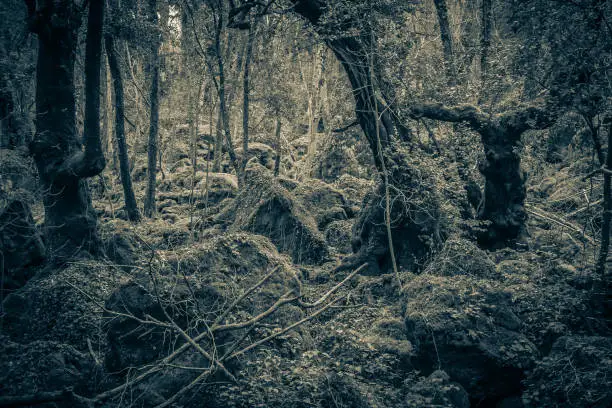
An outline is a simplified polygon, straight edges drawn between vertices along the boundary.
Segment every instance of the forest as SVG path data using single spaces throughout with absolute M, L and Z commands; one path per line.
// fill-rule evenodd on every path
M 612 25 L 612 0 L 0 0 L 0 407 L 80 407 L 481 408 L 606 408 L 612 406 Z

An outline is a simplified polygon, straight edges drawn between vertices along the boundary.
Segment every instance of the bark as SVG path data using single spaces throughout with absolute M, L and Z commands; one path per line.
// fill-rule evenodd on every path
M 555 119 L 545 111 L 534 107 L 528 107 L 524 109 L 495 115 L 486 115 L 475 106 L 463 105 L 449 108 L 438 104 L 423 104 L 412 107 L 412 117 L 425 118 L 450 122 L 464 122 L 481 135 L 485 157 L 479 168 L 485 179 L 484 199 L 478 215 L 479 219 L 490 221 L 490 227 L 478 238 L 482 246 L 489 247 L 503 246 L 518 238 L 524 232 L 526 216 L 524 202 L 526 194 L 525 181 L 520 165 L 520 140 L 523 133 L 529 129 L 549 127 Z
M 481 11 L 481 43 L 480 47 L 481 51 L 480 65 L 481 73 L 481 82 L 483 89 L 487 78 L 489 51 L 491 42 L 492 22 L 492 0 L 482 0 Z
M 449 85 L 456 85 L 456 72 L 453 49 L 452 38 L 448 16 L 448 10 L 446 0 L 433 0 L 436 8 L 440 30 L 440 34 L 443 47 L 443 51 L 446 69 L 447 81 Z
M 281 129 L 282 125 L 281 121 L 280 116 L 277 116 L 276 123 L 275 135 L 276 153 L 274 169 L 274 175 L 277 176 L 279 175 L 281 159 L 281 150 L 282 152 L 281 143 Z
M 148 160 L 147 183 L 144 206 L 144 215 L 150 218 L 156 213 L 156 206 L 155 201 L 158 152 L 158 133 L 159 111 L 159 70 L 160 66 L 159 59 L 159 49 L 161 41 L 159 34 L 155 34 L 156 38 L 153 41 L 151 52 L 151 78 L 150 101 L 150 119 L 148 143 Z M 157 0 L 149 0 L 150 14 L 151 23 L 154 27 L 158 27 L 157 6 Z
M 220 7 L 215 36 L 215 50 L 217 61 L 219 79 L 217 88 L 218 92 L 220 105 L 219 106 L 222 125 L 230 161 L 236 172 L 239 179 L 240 179 L 240 165 L 235 154 L 231 137 L 229 111 L 228 110 L 226 97 L 225 74 L 225 68 L 223 58 L 223 53 L 221 47 L 221 31 L 223 27 L 223 11 Z
M 124 94 L 123 81 L 119 63 L 118 64 L 117 52 L 114 46 L 114 38 L 110 35 L 105 35 L 105 42 L 106 49 L 112 81 L 114 87 L 115 103 L 115 134 L 120 172 L 120 176 L 124 194 L 124 200 L 128 219 L 133 222 L 137 222 L 141 219 L 132 185 L 129 158 L 124 126 Z
M 602 224 L 600 249 L 596 266 L 596 272 L 602 276 L 605 275 L 610 242 L 610 229 L 612 221 L 612 195 L 611 182 L 612 176 L 610 172 L 612 168 L 612 123 L 610 123 L 608 127 L 608 144 L 607 155 L 604 170 L 603 199 L 603 207 Z
M 45 210 L 45 234 L 50 256 L 59 261 L 65 261 L 87 253 L 92 254 L 98 252 L 97 220 L 92 208 L 88 189 L 85 179 L 99 174 L 104 168 L 105 162 L 100 141 L 99 102 L 101 35 L 104 7 L 104 2 L 100 0 L 90 0 L 87 36 L 85 68 L 86 80 L 86 105 L 84 147 L 76 131 L 76 113 L 74 79 L 74 68 L 80 13 L 71 0 L 38 2 L 37 7 L 32 2 L 28 3 L 31 30 L 38 34 L 39 44 L 36 79 L 36 134 L 30 148 L 37 166 L 42 187 Z
M 249 128 L 249 97 L 250 93 L 249 74 L 251 60 L 253 51 L 253 47 L 256 31 L 256 19 L 249 27 L 247 44 L 246 48 L 243 79 L 243 155 L 241 175 L 245 175 L 244 174 L 248 160 Z

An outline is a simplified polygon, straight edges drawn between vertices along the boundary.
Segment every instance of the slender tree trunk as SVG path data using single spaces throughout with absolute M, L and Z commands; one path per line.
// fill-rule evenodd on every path
M 36 81 L 36 135 L 30 146 L 37 166 L 42 187 L 45 210 L 45 235 L 51 257 L 59 261 L 65 261 L 87 253 L 92 254 L 99 252 L 99 241 L 97 233 L 97 219 L 91 205 L 91 200 L 85 179 L 99 174 L 104 168 L 105 162 L 100 139 L 99 110 L 101 35 L 104 7 L 104 2 L 100 0 L 90 0 L 87 36 L 85 68 L 86 103 L 84 149 L 76 131 L 76 114 L 74 76 L 74 66 L 80 14 L 73 2 L 68 0 L 40 3 L 38 11 L 34 2 L 27 2 L 29 14 L 33 21 L 32 30 L 38 34 L 39 42 Z M 61 22 L 56 16 L 62 16 Z
M 249 28 L 248 37 L 245 55 L 243 81 L 243 155 L 241 175 L 244 175 L 248 160 L 249 144 L 249 97 L 250 93 L 249 74 L 250 66 L 253 50 L 253 45 L 255 38 L 257 21 L 256 19 L 251 22 Z
M 452 86 L 456 84 L 456 72 L 453 49 L 453 44 L 448 15 L 448 10 L 446 0 L 434 0 L 435 7 L 437 12 L 440 29 L 440 34 L 442 43 L 448 84 Z
M 275 141 L 276 155 L 274 169 L 274 175 L 277 176 L 279 175 L 281 159 L 281 150 L 282 152 L 281 143 L 281 129 L 282 125 L 281 122 L 280 115 L 277 115 L 276 124 L 275 137 Z
M 219 106 L 220 114 L 226 143 L 230 161 L 236 172 L 239 180 L 241 168 L 234 151 L 231 135 L 230 126 L 230 120 L 228 108 L 226 103 L 225 68 L 223 58 L 223 54 L 221 48 L 221 31 L 223 27 L 223 10 L 220 10 L 216 31 L 215 40 L 215 48 L 217 60 L 219 80 L 218 82 Z
M 487 81 L 489 53 L 491 41 L 492 25 L 492 0 L 482 0 L 481 13 L 481 43 L 480 47 L 481 51 L 480 65 L 481 75 L 481 86 L 483 89 Z
M 114 87 L 115 101 L 115 134 L 120 171 L 120 176 L 124 194 L 124 200 L 128 219 L 133 222 L 137 222 L 141 219 L 133 189 L 131 180 L 129 159 L 124 126 L 124 96 L 123 81 L 121 72 L 117 57 L 117 52 L 114 46 L 114 38 L 110 35 L 105 35 L 105 43 L 109 64 L 109 69 L 111 74 Z
M 602 276 L 604 276 L 606 272 L 606 266 L 609 249 L 612 218 L 612 195 L 611 182 L 612 176 L 610 172 L 612 169 L 612 122 L 608 127 L 608 144 L 606 161 L 604 169 L 603 200 L 603 209 L 602 220 L 601 239 L 600 250 L 595 271 Z
M 148 161 L 147 184 L 144 206 L 144 215 L 150 218 L 155 214 L 156 210 L 155 196 L 156 192 L 156 182 L 158 155 L 158 133 L 159 111 L 159 70 L 160 66 L 159 59 L 159 50 L 161 39 L 158 37 L 153 40 L 151 60 L 152 65 L 151 76 L 150 105 L 151 103 L 150 116 L 150 121 L 148 143 Z M 157 5 L 157 0 L 149 0 L 149 4 L 151 16 L 151 21 L 154 26 L 158 28 Z
M 220 172 L 222 167 L 223 147 L 223 137 L 221 112 L 220 109 L 217 113 L 216 133 L 215 140 L 214 153 L 213 172 Z

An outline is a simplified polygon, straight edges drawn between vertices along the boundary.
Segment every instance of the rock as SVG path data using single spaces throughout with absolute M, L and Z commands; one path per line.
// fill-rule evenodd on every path
M 296 197 L 300 199 L 306 209 L 313 214 L 317 222 L 319 229 L 323 230 L 331 221 L 343 220 L 348 218 L 344 208 L 347 207 L 347 201 L 342 193 L 330 185 L 316 179 L 312 179 L 300 184 L 293 192 Z
M 342 254 L 347 254 L 351 253 L 351 239 L 352 221 L 346 220 L 339 220 L 337 221 L 333 221 L 325 228 L 325 239 L 328 244 Z
M 266 236 L 275 244 L 280 251 L 290 254 L 294 262 L 306 264 L 320 264 L 328 258 L 328 248 L 323 236 L 318 230 L 315 220 L 303 207 L 294 195 L 281 186 L 268 171 L 260 165 L 255 164 L 247 168 L 245 185 L 235 200 L 233 206 L 223 215 L 227 219 L 231 219 L 227 212 L 234 214 L 234 223 L 229 227 L 230 231 L 249 231 Z
M 148 316 L 163 322 L 170 322 L 160 306 L 160 302 L 175 323 L 191 333 L 205 331 L 238 295 L 257 283 L 275 266 L 281 268 L 266 283 L 235 309 L 228 317 L 232 321 L 250 319 L 268 308 L 290 289 L 297 274 L 287 259 L 279 254 L 273 244 L 264 237 L 243 233 L 227 233 L 192 246 L 159 252 L 159 257 L 165 261 L 155 270 L 156 288 L 148 274 L 136 278 L 124 284 L 114 292 L 106 302 L 106 309 L 142 319 Z M 142 325 L 136 319 L 115 315 L 105 326 L 110 350 L 106 356 L 106 365 L 110 372 L 118 372 L 130 367 L 138 367 L 165 356 L 185 341 L 182 337 L 168 332 L 167 328 L 153 325 Z M 227 331 L 215 336 L 216 352 L 222 354 L 240 332 Z M 269 321 L 285 326 L 301 317 L 282 308 Z M 185 355 L 187 365 L 207 366 L 207 361 L 192 361 L 199 358 L 197 353 Z M 171 389 L 173 384 L 165 384 Z
M 526 379 L 526 390 L 523 395 L 523 402 L 526 407 L 548 407 L 603 408 L 612 406 L 612 389 L 609 382 L 612 377 L 612 340 L 606 337 L 572 336 L 565 336 L 560 338 L 555 342 L 549 355 L 539 362 Z
M 96 350 L 104 341 L 104 335 L 101 328 L 102 324 L 103 312 L 100 306 L 112 291 L 119 277 L 117 270 L 102 263 L 89 262 L 84 264 L 74 263 L 62 269 L 41 271 L 37 277 L 31 280 L 22 288 L 8 295 L 3 303 L 4 315 L 3 331 L 12 339 L 24 343 L 35 341 L 53 341 L 70 345 L 81 351 L 88 350 L 88 339 Z
M 390 192 L 390 213 L 392 237 L 397 266 L 405 271 L 417 271 L 421 269 L 426 259 L 443 241 L 447 232 L 447 226 L 440 205 L 440 198 L 435 187 L 436 181 L 432 174 L 427 173 L 413 163 L 409 163 L 404 152 L 397 152 L 388 160 L 392 164 L 393 172 L 389 178 L 389 183 L 395 187 Z M 370 193 L 364 200 L 364 205 L 353 226 L 352 248 L 355 254 L 352 260 L 345 264 L 353 266 L 367 261 L 370 265 L 366 273 L 372 275 L 386 273 L 392 269 L 389 253 L 389 242 L 386 221 L 386 200 L 384 184 L 380 183 L 374 192 Z
M 40 234 L 34 222 L 29 206 L 24 201 L 14 200 L 0 211 L 0 254 L 2 254 L 3 289 L 15 289 L 24 285 L 33 275 L 31 267 L 38 265 L 45 259 L 45 247 Z
M 477 278 L 499 279 L 500 275 L 496 269 L 496 265 L 486 252 L 478 248 L 473 242 L 457 237 L 449 237 L 445 242 L 441 250 L 435 255 L 430 263 L 425 268 L 424 272 L 439 276 L 445 276 L 450 277 L 460 275 L 471 276 Z
M 375 188 L 375 183 L 371 180 L 359 178 L 346 174 L 342 174 L 332 185 L 337 189 L 341 191 L 351 204 L 360 206 L 366 195 Z
M 405 408 L 420 408 L 425 407 L 448 408 L 469 408 L 470 404 L 467 392 L 460 384 L 451 381 L 449 376 L 445 371 L 439 370 L 435 370 L 429 377 L 421 379 L 420 381 L 410 387 L 406 397 L 405 404 Z
M 51 341 L 35 341 L 25 344 L 15 343 L 4 337 L 0 337 L 0 379 L 0 388 L 2 396 L 21 396 L 38 392 L 44 392 L 61 391 L 68 387 L 72 387 L 74 392 L 80 395 L 92 394 L 94 374 L 97 368 L 95 363 L 89 354 L 83 353 L 68 345 Z
M 269 170 L 273 170 L 274 168 L 276 156 L 276 151 L 271 147 L 265 144 L 256 142 L 250 142 L 249 145 L 249 149 L 247 157 L 248 161 L 252 159 L 252 158 L 256 158 L 258 163 L 263 166 L 269 169 Z M 240 146 L 240 148 L 235 149 L 236 156 L 238 160 L 243 160 L 243 150 Z
M 421 274 L 406 284 L 405 291 L 406 300 L 405 311 L 405 322 L 408 339 L 414 344 L 416 356 L 413 360 L 414 367 L 426 374 L 439 367 L 447 371 L 453 380 L 461 384 L 475 401 L 489 401 L 515 395 L 520 391 L 524 371 L 532 367 L 539 353 L 535 346 L 519 331 L 521 323 L 511 310 L 509 294 L 482 280 L 466 276 L 442 277 L 426 274 Z

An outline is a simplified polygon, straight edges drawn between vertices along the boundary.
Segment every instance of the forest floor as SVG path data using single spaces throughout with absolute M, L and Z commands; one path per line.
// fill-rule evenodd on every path
M 316 180 L 302 182 L 274 177 L 262 166 L 253 166 L 249 183 L 239 190 L 235 177 L 225 173 L 196 174 L 198 189 L 191 189 L 191 168 L 183 160 L 159 183 L 159 217 L 133 225 L 121 219 L 120 194 L 98 194 L 96 200 L 105 258 L 77 261 L 61 268 L 46 267 L 29 273 L 36 276 L 4 297 L 0 333 L 0 396 L 44 395 L 69 388 L 84 399 L 47 403 L 62 407 L 94 404 L 111 407 L 500 407 L 611 407 L 612 341 L 606 323 L 597 312 L 599 280 L 591 271 L 595 249 L 583 226 L 595 210 L 583 208 L 584 160 L 568 166 L 551 165 L 529 181 L 528 234 L 520 248 L 483 251 L 461 234 L 451 235 L 418 274 L 407 271 L 371 276 L 352 269 L 339 271 L 335 268 L 351 251 L 351 228 L 364 196 L 374 183 L 346 175 L 331 184 Z

